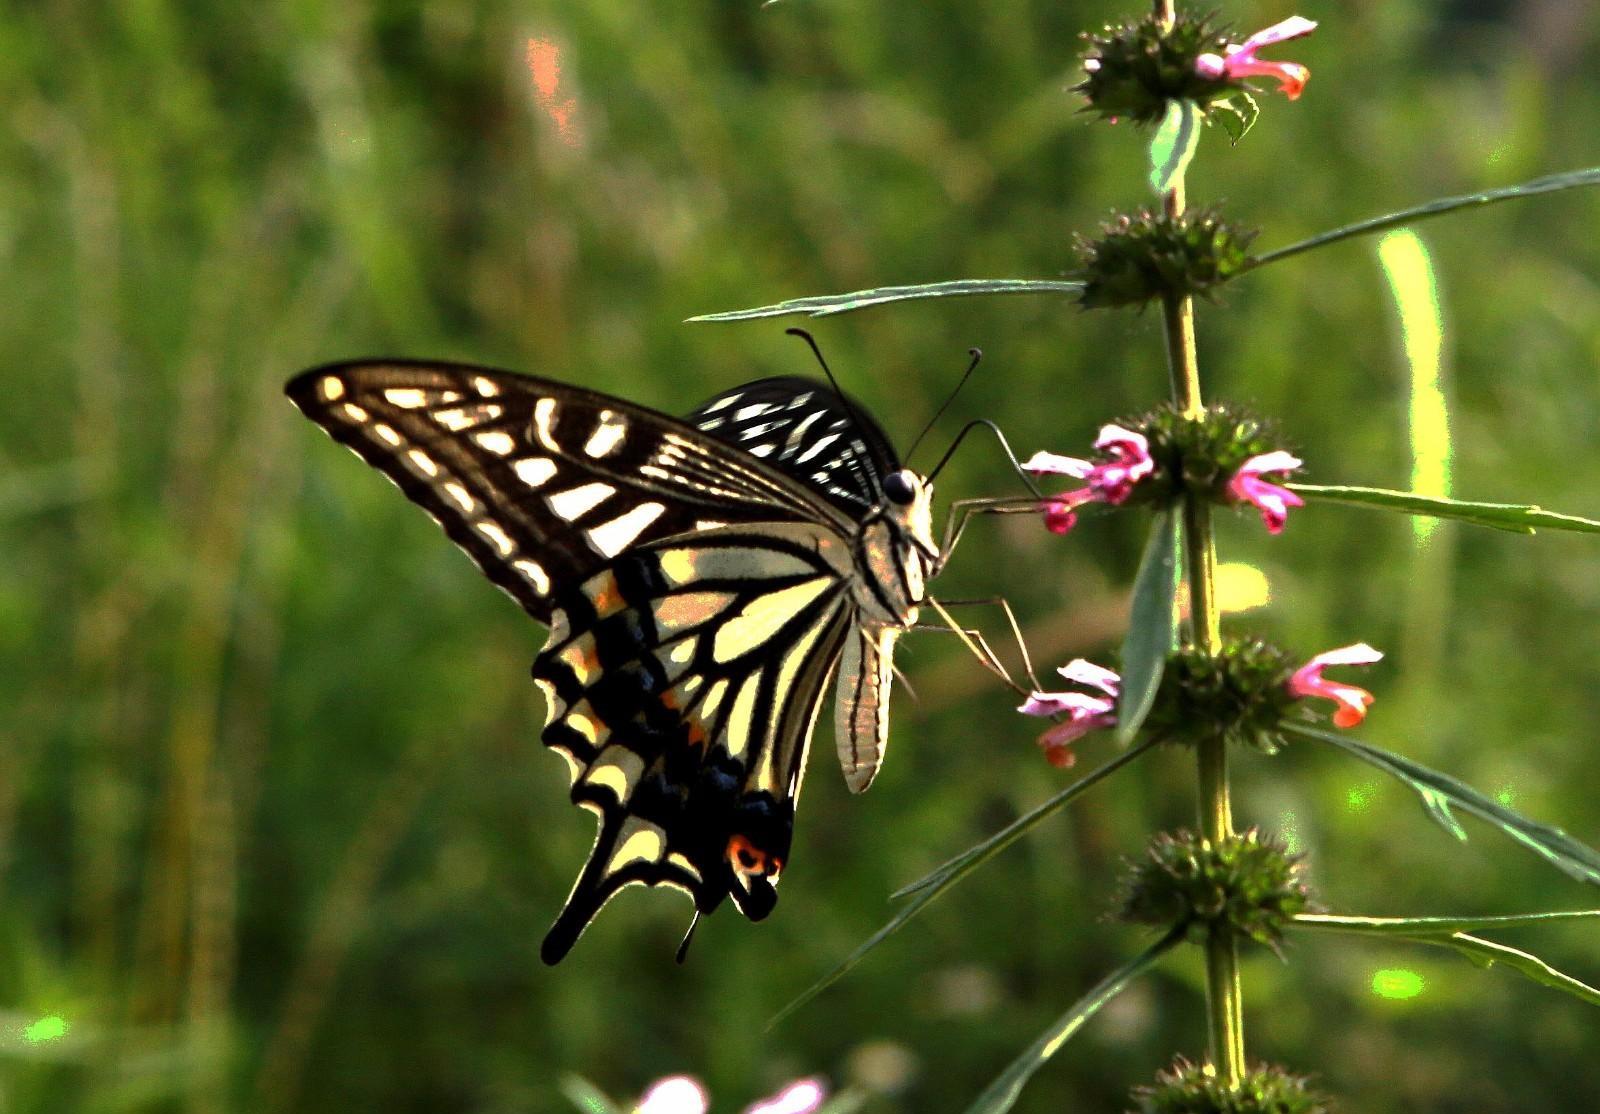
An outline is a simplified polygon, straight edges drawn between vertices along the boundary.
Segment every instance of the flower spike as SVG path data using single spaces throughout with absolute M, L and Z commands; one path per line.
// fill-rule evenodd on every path
M 1228 492 L 1236 501 L 1253 505 L 1261 512 L 1263 523 L 1272 535 L 1280 534 L 1285 525 L 1289 508 L 1304 506 L 1304 500 L 1292 491 L 1261 478 L 1268 473 L 1281 475 L 1300 468 L 1303 462 L 1286 451 L 1279 450 L 1250 457 L 1243 463 L 1228 484 Z
M 1288 682 L 1288 690 L 1296 697 L 1317 697 L 1333 700 L 1338 706 L 1333 717 L 1334 725 L 1343 728 L 1355 727 L 1364 720 L 1367 709 L 1376 699 L 1370 692 L 1355 686 L 1327 680 L 1321 674 L 1329 666 L 1372 664 L 1382 659 L 1383 654 L 1367 644 L 1359 643 L 1318 654 L 1295 672 Z
M 1088 481 L 1086 487 L 1062 493 L 1042 503 L 1047 528 L 1058 534 L 1065 534 L 1075 525 L 1077 508 L 1093 501 L 1117 506 L 1126 500 L 1137 483 L 1152 473 L 1155 466 L 1146 436 L 1138 432 L 1108 423 L 1102 429 L 1094 447 L 1110 458 L 1100 463 L 1039 451 L 1023 465 L 1024 469 L 1037 474 L 1065 475 Z
M 1308 68 L 1298 63 L 1262 61 L 1256 57 L 1257 51 L 1272 45 L 1307 35 L 1316 29 L 1317 23 L 1299 16 L 1294 16 L 1254 34 L 1242 44 L 1229 44 L 1224 56 L 1211 53 L 1200 54 L 1195 61 L 1195 69 L 1201 76 L 1212 79 L 1236 81 L 1255 76 L 1271 77 L 1278 81 L 1280 90 L 1291 100 L 1298 98 L 1310 76 Z
M 1098 689 L 1103 696 L 1070 690 L 1055 692 L 1034 692 L 1017 710 L 1023 714 L 1047 717 L 1065 713 L 1068 719 L 1049 728 L 1039 736 L 1038 741 L 1048 761 L 1058 768 L 1069 768 L 1076 758 L 1067 747 L 1088 732 L 1116 724 L 1116 703 L 1120 690 L 1121 678 L 1117 673 L 1082 659 L 1076 659 L 1056 671 L 1066 679 L 1084 687 Z

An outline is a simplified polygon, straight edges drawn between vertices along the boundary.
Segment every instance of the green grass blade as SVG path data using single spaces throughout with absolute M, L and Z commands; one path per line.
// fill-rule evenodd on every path
M 1467 835 L 1450 811 L 1454 806 L 1495 826 L 1572 877 L 1593 884 L 1600 884 L 1600 852 L 1578 841 L 1560 829 L 1533 821 L 1456 779 L 1401 756 L 1338 734 L 1297 724 L 1284 726 L 1287 733 L 1338 747 L 1408 784 L 1422 799 L 1424 805 L 1435 820 L 1463 841 Z
M 1542 922 L 1600 918 L 1600 909 L 1554 911 L 1526 914 L 1456 917 L 1427 916 L 1421 917 L 1373 917 L 1326 914 L 1299 914 L 1292 919 L 1299 926 L 1373 935 L 1416 937 L 1517 927 Z
M 990 837 L 947 862 L 928 875 L 892 895 L 895 899 L 908 898 L 889 921 L 833 968 L 778 1012 L 769 1023 L 769 1028 L 802 1007 L 850 970 L 874 948 L 896 932 L 936 898 L 966 875 L 1013 843 L 1032 827 L 1156 745 L 1152 739 L 1126 751 L 1052 797 Z
M 1065 280 L 990 279 L 986 280 L 959 280 L 938 283 L 881 287 L 844 294 L 798 298 L 762 307 L 693 316 L 686 320 L 691 323 L 739 321 L 797 315 L 824 317 L 899 301 L 967 296 L 1033 294 L 1076 294 L 1082 291 L 1082 282 Z
M 595 1086 L 587 1080 L 579 1076 L 569 1074 L 560 1081 L 560 1091 L 582 1114 L 622 1114 L 621 1110 Z
M 1600 166 L 1547 176 L 1513 186 L 1438 199 L 1413 207 L 1341 227 L 1255 257 L 1245 265 L 1247 270 L 1351 238 L 1374 234 L 1429 218 L 1468 208 L 1600 184 Z
M 1285 486 L 1308 499 L 1397 511 L 1401 513 L 1462 521 L 1470 524 L 1523 534 L 1532 534 L 1539 528 L 1587 533 L 1600 533 L 1600 521 L 1548 511 L 1535 505 L 1471 502 L 1379 488 L 1339 485 L 1317 485 L 1292 483 Z
M 1150 967 L 1168 950 L 1184 937 L 1183 925 L 1168 933 L 1144 952 L 1106 977 L 1068 1010 L 986 1088 L 967 1110 L 967 1114 L 1003 1114 L 1011 1109 L 1029 1079 L 1103 1006 L 1117 995 L 1134 979 Z
M 1448 948 L 1466 956 L 1479 966 L 1490 967 L 1496 964 L 1504 964 L 1539 984 L 1560 990 L 1594 1005 L 1600 1005 L 1600 991 L 1576 978 L 1563 972 L 1531 953 L 1463 932 L 1415 935 L 1384 930 L 1383 934 L 1425 945 Z M 1332 923 L 1346 918 L 1320 918 L 1297 917 L 1294 924 L 1298 927 L 1369 935 L 1369 929 L 1342 923 Z
M 1179 576 L 1178 545 L 1179 514 L 1175 506 L 1157 511 L 1132 592 L 1129 627 L 1122 646 L 1122 687 L 1118 704 L 1116 738 L 1125 745 L 1137 732 L 1154 701 L 1167 658 L 1176 645 L 1177 627 L 1176 595 Z
M 1152 139 L 1149 150 L 1150 169 L 1149 184 L 1158 197 L 1164 195 L 1183 179 L 1197 147 L 1203 115 L 1197 104 L 1189 99 L 1168 100 L 1164 116 Z

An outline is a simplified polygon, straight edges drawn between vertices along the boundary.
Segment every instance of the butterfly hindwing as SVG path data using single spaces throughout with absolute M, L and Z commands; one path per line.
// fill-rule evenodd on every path
M 669 884 L 690 892 L 700 912 L 710 912 L 728 895 L 748 918 L 761 919 L 776 902 L 773 886 L 788 855 L 806 752 L 827 676 L 835 668 L 853 616 L 838 562 L 848 558 L 844 540 L 823 526 L 788 523 L 719 529 L 639 546 L 606 570 L 556 598 L 551 636 L 532 669 L 552 710 L 542 741 L 569 759 L 573 801 L 598 813 L 599 828 L 592 854 L 541 951 L 547 963 L 559 961 L 607 899 L 628 884 Z

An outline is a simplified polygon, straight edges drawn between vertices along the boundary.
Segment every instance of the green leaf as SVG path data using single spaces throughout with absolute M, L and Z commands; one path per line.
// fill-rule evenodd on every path
M 986 280 L 960 280 L 929 284 L 881 287 L 844 294 L 798 298 L 757 308 L 693 316 L 687 322 L 725 322 L 798 315 L 824 317 L 898 301 L 965 296 L 1031 294 L 1079 294 L 1083 288 L 1083 282 L 1063 280 L 990 279 Z
M 1552 911 L 1524 914 L 1465 917 L 1372 917 L 1326 914 L 1298 914 L 1293 919 L 1294 923 L 1303 927 L 1328 929 L 1360 934 L 1417 937 L 1515 927 L 1543 922 L 1600 918 L 1600 909 Z
M 1459 839 L 1466 840 L 1466 834 L 1450 810 L 1455 806 L 1497 827 L 1569 875 L 1581 881 L 1600 885 L 1600 853 L 1567 835 L 1563 830 L 1534 822 L 1454 778 L 1408 759 L 1339 734 L 1295 724 L 1284 724 L 1285 732 L 1335 746 L 1403 781 L 1418 794 L 1430 815 Z
M 1255 124 L 1259 114 L 1259 104 L 1251 94 L 1241 90 L 1232 97 L 1212 104 L 1206 117 L 1207 123 L 1220 125 L 1229 135 L 1231 145 L 1236 146 Z
M 1600 166 L 1543 177 L 1514 186 L 1437 199 L 1417 206 L 1335 229 L 1256 257 L 1245 265 L 1246 270 L 1347 239 L 1372 234 L 1462 209 L 1600 184 Z
M 1174 505 L 1157 510 L 1132 593 L 1129 627 L 1121 649 L 1122 683 L 1118 704 L 1116 738 L 1125 745 L 1138 730 L 1154 702 L 1167 657 L 1176 646 L 1178 627 L 1176 597 L 1179 576 L 1178 547 L 1179 513 Z
M 1458 520 L 1475 525 L 1531 535 L 1538 528 L 1600 534 L 1600 521 L 1548 511 L 1535 505 L 1471 502 L 1378 488 L 1337 485 L 1316 485 L 1292 483 L 1285 486 L 1308 499 L 1393 510 L 1408 514 Z
M 622 1114 L 619 1108 L 593 1084 L 581 1077 L 569 1074 L 562 1078 L 560 1085 L 561 1092 L 578 1109 L 586 1114 Z
M 1179 925 L 1144 952 L 1106 977 L 1054 1023 L 1021 1055 L 992 1082 L 967 1110 L 967 1114 L 1002 1114 L 1012 1108 L 1027 1082 L 1097 1011 L 1125 988 L 1131 981 L 1153 965 L 1159 957 L 1183 938 L 1185 926 Z
M 1432 946 L 1450 948 L 1486 968 L 1500 962 L 1540 984 L 1560 990 L 1595 1005 L 1600 1005 L 1600 990 L 1562 972 L 1531 953 L 1462 932 L 1426 934 L 1416 934 L 1380 929 L 1380 934 Z M 1345 922 L 1373 919 L 1316 917 L 1302 915 L 1294 919 L 1294 926 L 1348 933 L 1371 934 L 1374 930 Z M 1482 921 L 1551 919 L 1557 915 L 1532 915 L 1522 918 L 1479 918 Z
M 966 875 L 1016 841 L 1021 835 L 1092 787 L 1155 746 L 1156 740 L 1148 740 L 1105 763 L 990 837 L 945 863 L 923 878 L 896 892 L 892 898 L 910 898 L 888 922 L 821 978 L 777 1013 L 769 1023 L 769 1029 L 807 1003 L 860 962 L 866 954 L 896 932 L 925 907 Z
M 1182 181 L 1195 152 L 1203 117 L 1199 106 L 1193 101 L 1186 99 L 1167 100 L 1165 114 L 1152 139 L 1149 150 L 1150 166 L 1149 183 L 1158 196 L 1164 195 Z

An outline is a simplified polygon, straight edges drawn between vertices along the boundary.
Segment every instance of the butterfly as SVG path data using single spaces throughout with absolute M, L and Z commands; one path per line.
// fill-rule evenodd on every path
M 895 640 L 914 624 L 942 557 L 931 532 L 931 482 L 901 465 L 882 429 L 857 406 L 823 383 L 796 377 L 763 379 L 723 392 L 681 419 L 574 385 L 471 365 L 375 359 L 334 364 L 302 372 L 285 389 L 295 405 L 429 512 L 489 577 L 550 630 L 531 670 L 548 703 L 542 742 L 570 765 L 572 800 L 599 817 L 594 847 L 541 948 L 546 963 L 559 963 L 608 899 L 628 884 L 677 886 L 693 897 L 696 921 L 728 898 L 753 922 L 770 914 L 789 851 L 807 752 L 830 676 L 836 676 L 835 731 L 839 760 L 851 791 L 866 790 L 883 758 Z

